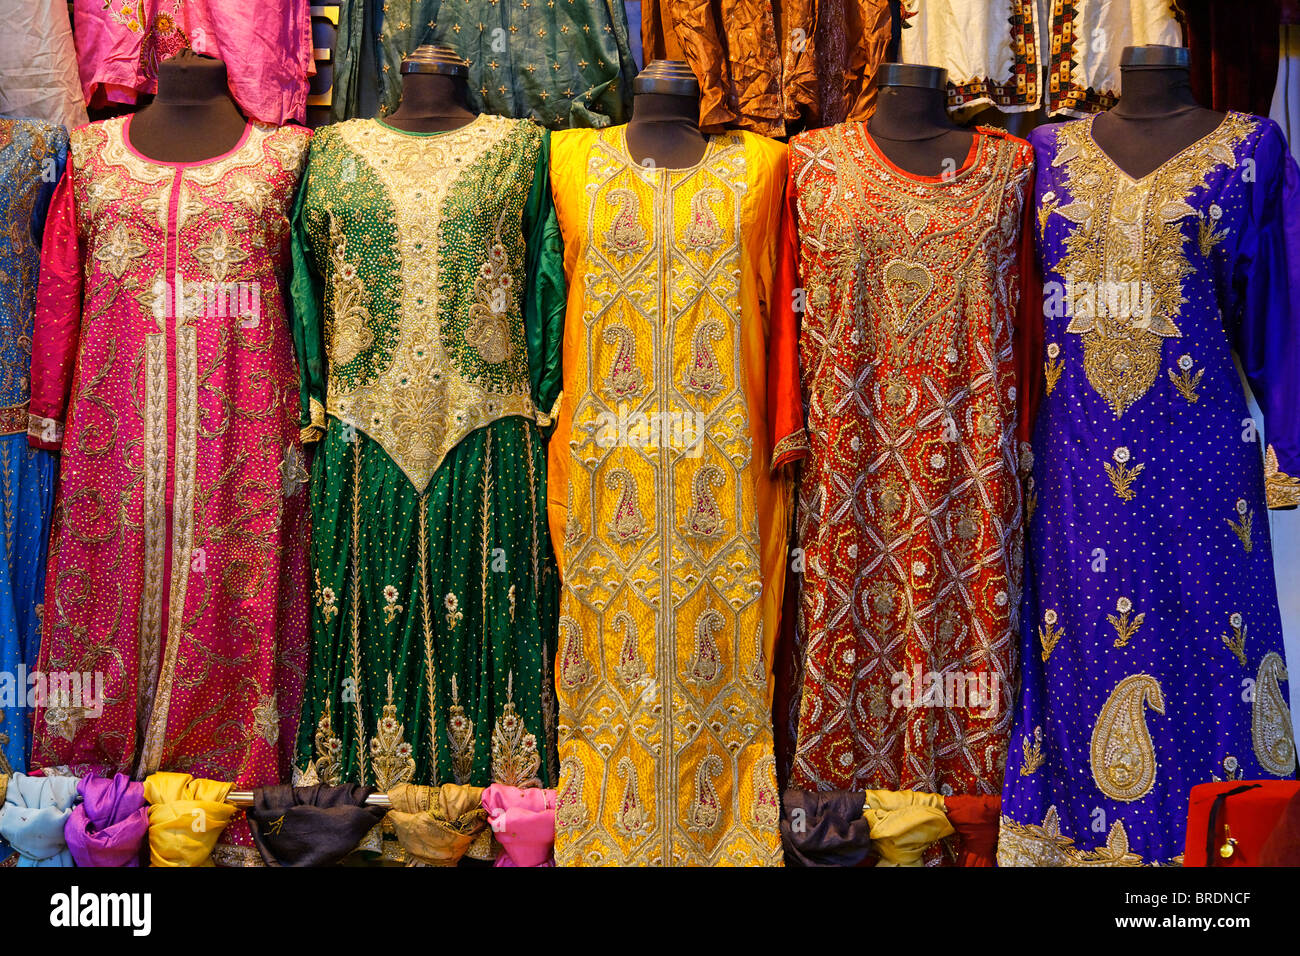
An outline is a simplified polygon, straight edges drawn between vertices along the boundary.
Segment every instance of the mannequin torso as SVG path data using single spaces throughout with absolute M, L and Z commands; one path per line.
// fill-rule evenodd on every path
M 405 131 L 422 133 L 445 132 L 461 128 L 473 121 L 477 115 L 466 106 L 465 80 L 445 74 L 412 72 L 402 75 L 402 96 L 398 109 L 383 120 L 390 126 Z
M 700 131 L 698 123 L 699 107 L 698 97 L 653 93 L 639 93 L 634 96 L 633 115 L 626 129 L 627 150 L 635 163 L 666 168 L 687 168 L 693 166 L 703 158 L 707 145 L 707 137 Z
M 1151 173 L 1194 142 L 1210 134 L 1224 119 L 1223 113 L 1201 107 L 1192 96 L 1188 69 L 1176 67 L 1156 68 L 1151 67 L 1121 66 L 1121 99 L 1112 110 L 1099 114 L 1093 122 L 1092 133 L 1096 143 L 1118 167 L 1134 179 L 1139 179 Z
M 236 146 L 244 134 L 246 122 L 229 93 L 226 67 L 221 61 L 186 50 L 160 64 L 158 72 L 158 92 L 153 102 L 132 116 L 129 121 L 129 139 L 131 147 L 146 157 L 162 162 L 198 162 L 222 155 Z
M 954 171 L 961 166 L 969 153 L 975 132 L 955 124 L 946 111 L 946 89 L 909 86 L 882 86 L 879 91 L 876 109 L 867 123 L 867 130 L 885 156 L 898 167 L 914 175 L 935 176 Z

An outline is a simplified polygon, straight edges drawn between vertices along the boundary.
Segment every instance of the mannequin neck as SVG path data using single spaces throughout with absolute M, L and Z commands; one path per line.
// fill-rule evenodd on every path
M 158 91 L 152 102 L 130 118 L 129 133 L 131 145 L 146 157 L 165 162 L 195 162 L 221 155 L 234 147 L 243 135 L 247 123 L 229 93 L 227 71 L 223 62 L 186 50 L 160 64 L 158 71 Z
M 874 138 L 900 141 L 912 141 L 930 139 L 961 128 L 951 120 L 946 108 L 946 90 L 906 86 L 883 86 L 879 89 L 876 108 L 868 123 L 869 130 Z
M 699 162 L 707 147 L 707 140 L 698 127 L 699 101 L 697 97 L 655 93 L 639 93 L 633 99 L 633 114 L 626 131 L 628 151 L 636 163 L 667 168 L 687 168 Z
M 1191 90 L 1189 70 L 1182 68 L 1121 67 L 1121 97 L 1111 113 L 1126 119 L 1154 119 L 1200 108 Z
M 411 132 L 443 132 L 461 128 L 474 120 L 477 114 L 468 108 L 465 80 L 444 74 L 422 73 L 409 73 L 402 76 L 402 96 L 398 109 L 384 120 L 395 128 Z

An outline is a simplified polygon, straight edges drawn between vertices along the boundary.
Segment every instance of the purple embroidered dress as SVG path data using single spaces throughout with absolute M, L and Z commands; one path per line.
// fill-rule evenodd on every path
M 1022 635 L 1023 677 L 1004 781 L 999 865 L 1136 865 L 1181 863 L 1190 787 L 1210 780 L 1288 778 L 1295 773 L 1295 749 L 1285 689 L 1286 673 L 1266 508 L 1300 504 L 1300 394 L 1300 175 L 1275 122 L 1231 112 L 1217 129 L 1138 181 L 1124 174 L 1094 143 L 1091 119 L 1035 129 L 1038 255 L 1044 283 L 1043 374 L 1027 497 L 1028 529 Z M 1256 435 L 1232 355 L 1238 355 L 1264 415 L 1265 435 Z

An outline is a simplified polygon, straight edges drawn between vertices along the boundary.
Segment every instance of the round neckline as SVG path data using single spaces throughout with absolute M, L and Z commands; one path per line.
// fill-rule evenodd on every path
M 130 137 L 130 126 L 136 114 L 132 113 L 126 117 L 122 127 L 122 138 L 127 151 L 136 158 L 154 165 L 175 168 L 186 168 L 199 167 L 216 163 L 229 158 L 241 150 L 251 135 L 254 123 L 250 120 L 246 120 L 243 132 L 234 146 L 219 155 L 206 159 L 191 161 L 166 161 L 152 158 L 140 152 L 132 143 Z
M 1098 153 L 1109 166 L 1134 185 L 1141 185 L 1167 168 L 1186 154 L 1201 146 L 1219 134 L 1227 124 L 1235 111 L 1230 110 L 1225 112 L 1221 121 L 1210 131 L 1187 145 L 1141 177 L 1134 177 L 1123 169 L 1094 138 L 1093 127 L 1096 119 L 1100 114 L 1093 114 L 1086 121 L 1086 135 L 1089 145 Z
M 478 123 L 486 114 L 480 113 L 463 126 L 448 130 L 432 131 L 425 132 L 405 130 L 392 126 L 379 117 L 373 117 L 374 122 L 385 130 L 402 136 L 421 137 L 433 137 L 444 136 L 464 131 Z
M 667 173 L 680 173 L 687 174 L 695 172 L 704 166 L 709 157 L 717 138 L 716 134 L 705 134 L 706 146 L 699 160 L 691 166 L 677 167 L 661 166 L 657 164 L 650 166 L 636 161 L 631 155 L 627 140 L 627 132 L 629 124 L 624 123 L 619 128 L 619 143 L 624 161 L 630 166 L 643 170 L 663 171 Z
M 946 184 L 956 181 L 973 167 L 978 153 L 982 136 L 978 129 L 971 130 L 972 138 L 966 157 L 958 168 L 950 174 L 927 175 L 914 173 L 900 167 L 889 159 L 867 128 L 867 123 L 864 121 L 859 124 L 862 137 L 872 153 L 894 174 L 910 181 L 931 184 Z

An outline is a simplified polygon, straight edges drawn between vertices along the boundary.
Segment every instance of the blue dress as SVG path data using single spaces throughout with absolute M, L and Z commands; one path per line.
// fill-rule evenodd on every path
M 1041 127 L 1031 134 L 1039 172 L 1035 193 L 1044 309 L 1039 408 L 1034 424 L 1021 641 L 1022 678 L 1005 773 L 998 859 L 1001 865 L 1168 865 L 1182 862 L 1190 788 L 1210 780 L 1289 778 L 1295 773 L 1295 746 L 1288 707 L 1283 642 L 1266 509 L 1300 504 L 1300 280 L 1300 230 L 1296 165 L 1275 122 L 1231 112 L 1217 129 L 1138 181 L 1124 174 L 1094 142 L 1091 119 Z M 1264 413 L 1265 435 L 1255 433 L 1233 358 L 1235 352 Z
M 66 162 L 68 134 L 62 127 L 36 121 L 0 118 L 0 513 L 4 550 L 0 566 L 0 772 L 26 771 L 29 748 L 31 711 L 26 676 L 36 665 L 43 608 L 47 546 L 58 465 L 53 454 L 29 447 L 27 438 L 33 314 L 37 293 L 41 235 L 50 198 Z

